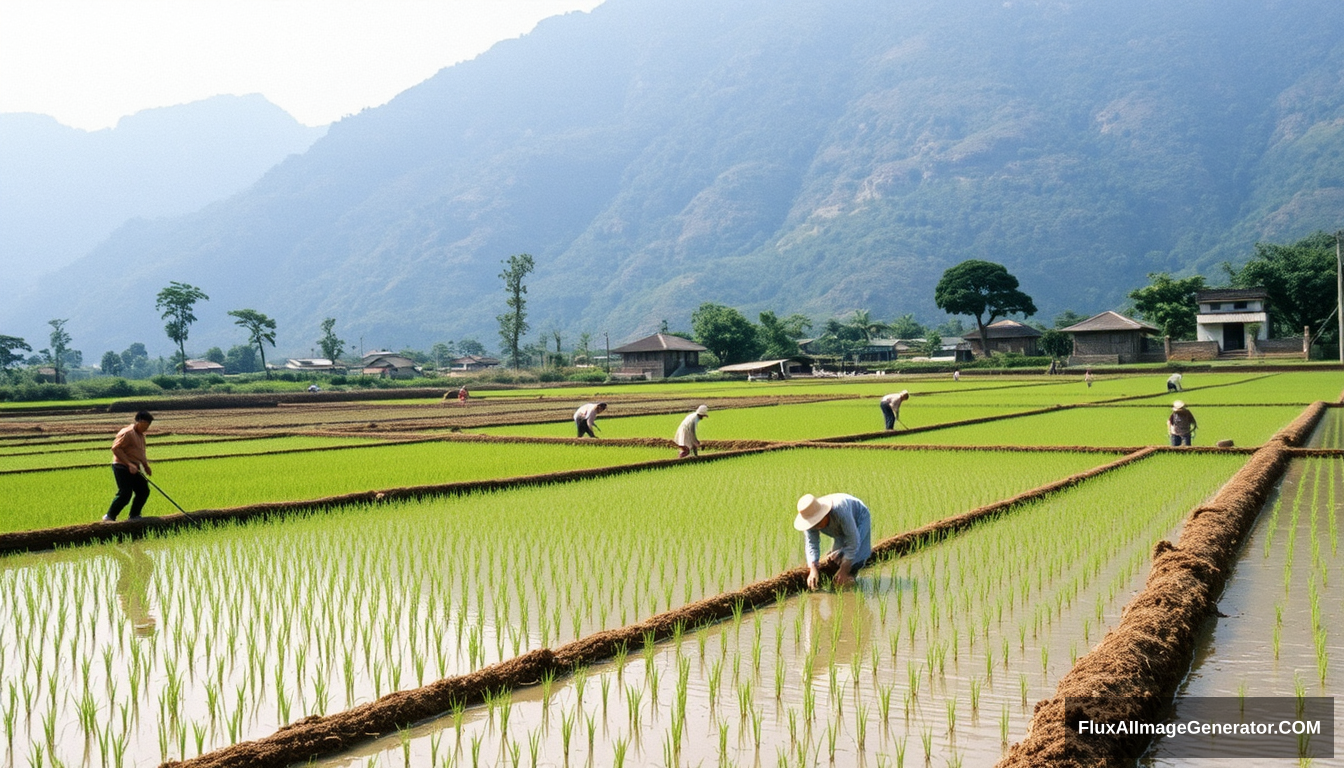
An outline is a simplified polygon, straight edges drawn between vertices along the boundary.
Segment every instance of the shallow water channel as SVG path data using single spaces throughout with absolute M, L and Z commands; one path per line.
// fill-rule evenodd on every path
M 1280 484 L 1266 502 L 1217 607 L 1223 616 L 1205 630 L 1191 670 L 1178 692 L 1176 718 L 1182 718 L 1181 697 L 1338 696 L 1344 688 L 1344 553 L 1341 549 L 1339 519 L 1344 513 L 1344 458 L 1295 459 Z M 1145 766 L 1226 766 L 1226 760 L 1170 757 L 1170 748 L 1159 740 L 1141 764 Z M 1312 760 L 1314 766 L 1344 766 L 1344 752 L 1336 743 L 1336 758 Z M 1255 765 L 1298 765 L 1298 760 L 1258 758 Z M 1334 707 L 1337 733 L 1344 709 L 1338 698 Z

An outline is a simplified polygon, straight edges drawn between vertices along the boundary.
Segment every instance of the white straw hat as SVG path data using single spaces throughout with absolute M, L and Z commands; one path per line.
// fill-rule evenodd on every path
M 797 507 L 798 514 L 794 521 L 794 528 L 800 531 L 806 531 L 815 527 L 831 510 L 832 505 L 829 500 L 820 499 L 811 494 L 806 494 L 798 500 Z
M 701 404 L 696 410 L 696 414 L 702 417 L 707 416 L 708 412 L 707 405 Z
M 1185 404 L 1182 400 L 1177 400 L 1172 403 L 1172 410 L 1175 411 L 1185 408 Z

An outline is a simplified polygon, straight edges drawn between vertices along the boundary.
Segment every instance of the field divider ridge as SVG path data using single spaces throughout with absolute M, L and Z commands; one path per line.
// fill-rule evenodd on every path
M 1058 404 L 1025 411 L 979 417 L 910 428 L 898 432 L 886 430 L 823 438 L 816 438 L 809 441 L 815 443 L 840 443 L 859 442 L 907 434 L 913 434 L 1030 416 L 1038 415 L 1075 408 L 1078 404 Z
M 463 675 L 442 679 L 419 688 L 390 693 L 374 701 L 331 715 L 313 715 L 286 726 L 269 736 L 228 746 L 187 760 L 164 762 L 161 768 L 277 768 L 344 751 L 351 746 L 445 714 L 455 707 L 483 703 L 486 694 L 536 685 L 547 674 L 567 675 L 579 668 L 614 657 L 621 647 L 666 639 L 683 630 L 712 623 L 792 594 L 805 591 L 808 569 L 801 566 L 741 588 L 702 599 L 620 628 L 600 631 L 552 649 L 541 648 Z M 871 548 L 878 562 L 893 559 L 927 543 L 937 542 L 977 524 L 1007 514 L 1017 508 L 1158 453 L 1157 447 L 1146 447 L 1110 462 L 880 541 Z M 820 570 L 833 576 L 836 563 L 824 563 Z
M 1129 764 L 1123 757 L 1149 741 L 1143 736 L 1107 736 L 1085 741 L 1076 738 L 1076 727 L 1066 723 L 1065 697 L 1099 697 L 1099 703 L 1088 707 L 1081 716 L 1104 722 L 1134 721 L 1155 722 L 1164 706 L 1170 702 L 1192 663 L 1201 625 L 1213 615 L 1230 571 L 1237 561 L 1243 541 L 1298 446 L 1305 442 L 1327 408 L 1318 400 L 1266 442 L 1208 503 L 1197 507 L 1187 515 L 1176 545 L 1164 539 L 1155 544 L 1147 584 L 1123 609 L 1121 620 L 1059 680 L 1054 697 L 1038 702 L 1024 739 L 1012 745 L 996 768 L 1081 768 L 1085 766 Z

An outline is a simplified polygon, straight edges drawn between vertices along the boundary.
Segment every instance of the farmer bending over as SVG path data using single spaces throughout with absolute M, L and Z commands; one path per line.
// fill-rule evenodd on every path
M 117 488 L 117 492 L 103 520 L 115 521 L 119 513 L 127 504 L 131 503 L 129 519 L 135 520 L 141 518 L 141 512 L 151 492 L 146 477 L 152 473 L 146 454 L 145 433 L 149 428 L 154 418 L 148 411 L 141 411 L 136 414 L 134 422 L 118 432 L 112 445 L 113 462 L 112 469 Z
M 880 408 L 884 417 L 885 423 L 885 429 L 889 431 L 894 429 L 896 423 L 899 419 L 899 411 L 902 403 L 910 398 L 908 390 L 903 390 L 900 392 L 883 396 L 879 402 Z
M 574 420 L 577 430 L 577 437 L 581 438 L 587 435 L 594 438 L 598 436 L 594 433 L 595 421 L 597 415 L 605 411 L 608 406 L 605 402 L 583 404 L 574 413 Z
M 1182 382 L 1183 376 L 1179 373 L 1173 373 L 1167 380 L 1167 392 L 1182 392 Z
M 838 587 L 855 583 L 853 575 L 865 565 L 871 554 L 871 522 L 869 509 L 861 500 L 849 494 L 835 493 L 818 498 L 808 493 L 798 500 L 794 527 L 804 533 L 806 554 L 809 571 L 807 582 L 809 589 L 814 590 L 819 587 L 820 534 L 825 534 L 833 539 L 833 546 L 826 558 L 827 563 L 839 558 L 839 568 L 833 581 Z
M 1198 429 L 1196 419 L 1181 400 L 1175 400 L 1172 405 L 1172 412 L 1167 421 L 1171 446 L 1191 446 L 1193 432 Z
M 679 458 L 683 458 L 693 454 L 698 457 L 698 448 L 700 444 L 697 434 L 697 427 L 700 420 L 707 417 L 708 413 L 707 406 L 702 404 L 693 412 L 687 415 L 681 423 L 674 437 L 674 443 L 680 447 Z

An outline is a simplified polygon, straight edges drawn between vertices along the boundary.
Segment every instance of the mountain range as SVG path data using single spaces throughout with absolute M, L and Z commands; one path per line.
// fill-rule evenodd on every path
M 337 122 L 303 154 L 289 157 L 244 191 L 182 216 L 128 222 L 81 259 L 0 311 L 3 332 L 39 335 L 49 317 L 68 317 L 74 345 L 93 352 L 141 341 L 168 350 L 152 297 L 172 279 L 200 286 L 212 299 L 199 306 L 188 349 L 243 342 L 226 311 L 251 307 L 278 319 L 280 352 L 312 348 L 322 317 L 335 317 L 338 336 L 392 349 L 472 336 L 496 347 L 496 316 L 505 311 L 501 260 L 529 252 L 538 266 L 526 285 L 531 338 L 543 331 L 609 333 L 613 346 L 669 324 L 687 328 L 690 313 L 703 301 L 824 319 L 864 308 L 880 319 L 906 313 L 938 322 L 932 289 L 945 268 L 970 257 L 1005 263 L 1047 318 L 1066 308 L 1085 313 L 1120 307 L 1151 271 L 1218 275 L 1221 262 L 1245 260 L 1256 241 L 1285 241 L 1344 223 L 1344 5 L 1332 0 L 1114 0 L 1105 3 L 1047 0 L 609 0 L 592 11 L 548 19 L 529 34 L 440 72 L 387 103 Z

